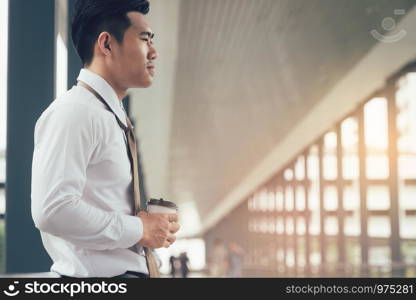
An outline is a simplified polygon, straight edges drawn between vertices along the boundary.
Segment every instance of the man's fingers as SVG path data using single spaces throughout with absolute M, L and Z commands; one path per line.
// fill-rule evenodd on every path
M 178 216 L 175 214 L 168 214 L 168 218 L 169 222 L 177 222 L 178 220 Z
M 167 238 L 167 241 L 171 244 L 173 244 L 176 240 L 176 236 L 172 235 L 174 234 L 169 234 Z
M 169 226 L 169 230 L 171 233 L 175 233 L 180 229 L 180 225 L 177 223 L 170 223 Z
M 167 248 L 171 245 L 176 241 L 176 236 L 172 234 L 168 234 L 167 238 L 166 239 L 163 244 L 163 247 Z

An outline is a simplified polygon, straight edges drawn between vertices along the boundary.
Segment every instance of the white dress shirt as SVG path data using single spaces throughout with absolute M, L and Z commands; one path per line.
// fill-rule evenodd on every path
M 40 230 L 43 244 L 53 261 L 51 271 L 64 275 L 78 277 L 109 277 L 119 275 L 128 270 L 148 274 L 145 257 L 142 251 L 135 250 L 138 242 L 142 238 L 143 225 L 141 219 L 134 215 L 134 204 L 132 188 L 132 177 L 124 133 L 117 122 L 115 116 L 93 94 L 83 87 L 75 86 L 64 94 L 52 102 L 37 121 L 35 129 L 35 141 L 32 168 L 32 216 L 36 226 Z M 127 126 L 125 112 L 120 101 L 112 88 L 103 78 L 88 70 L 82 69 L 78 78 L 92 87 L 103 97 L 122 122 Z

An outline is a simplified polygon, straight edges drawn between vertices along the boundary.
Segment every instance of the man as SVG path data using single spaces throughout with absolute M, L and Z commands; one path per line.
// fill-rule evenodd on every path
M 149 258 L 143 249 L 153 249 L 170 246 L 176 239 L 175 234 L 179 229 L 176 214 L 149 214 L 142 211 L 136 215 L 134 198 L 137 184 L 133 186 L 134 170 L 132 150 L 128 134 L 131 125 L 121 104 L 128 88 L 146 88 L 152 84 L 154 73 L 153 61 L 158 57 L 152 41 L 153 33 L 145 17 L 150 7 L 147 0 L 78 0 L 75 5 L 74 17 L 72 21 L 72 34 L 73 42 L 84 65 L 78 77 L 78 84 L 57 99 L 43 112 L 35 126 L 35 145 L 32 169 L 32 215 L 36 226 L 41 232 L 42 241 L 53 262 L 51 270 L 65 277 L 149 277 Z
M 181 268 L 181 272 L 182 278 L 187 278 L 189 272 L 189 268 L 188 263 L 189 265 L 189 259 L 186 252 L 182 252 L 179 257 Z

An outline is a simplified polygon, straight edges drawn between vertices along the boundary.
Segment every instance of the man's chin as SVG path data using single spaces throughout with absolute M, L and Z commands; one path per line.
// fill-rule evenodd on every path
M 146 88 L 150 87 L 153 83 L 153 79 L 149 80 L 148 80 L 144 82 L 141 82 L 135 85 L 135 88 Z
M 144 85 L 144 88 L 148 88 L 149 87 L 153 84 L 153 80 L 152 80 L 148 82 Z

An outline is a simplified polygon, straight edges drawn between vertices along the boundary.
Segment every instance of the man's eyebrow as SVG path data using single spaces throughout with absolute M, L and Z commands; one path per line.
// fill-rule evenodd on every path
M 148 37 L 152 39 L 154 37 L 154 33 L 149 31 L 145 31 L 143 32 L 142 32 L 138 35 L 147 35 Z

